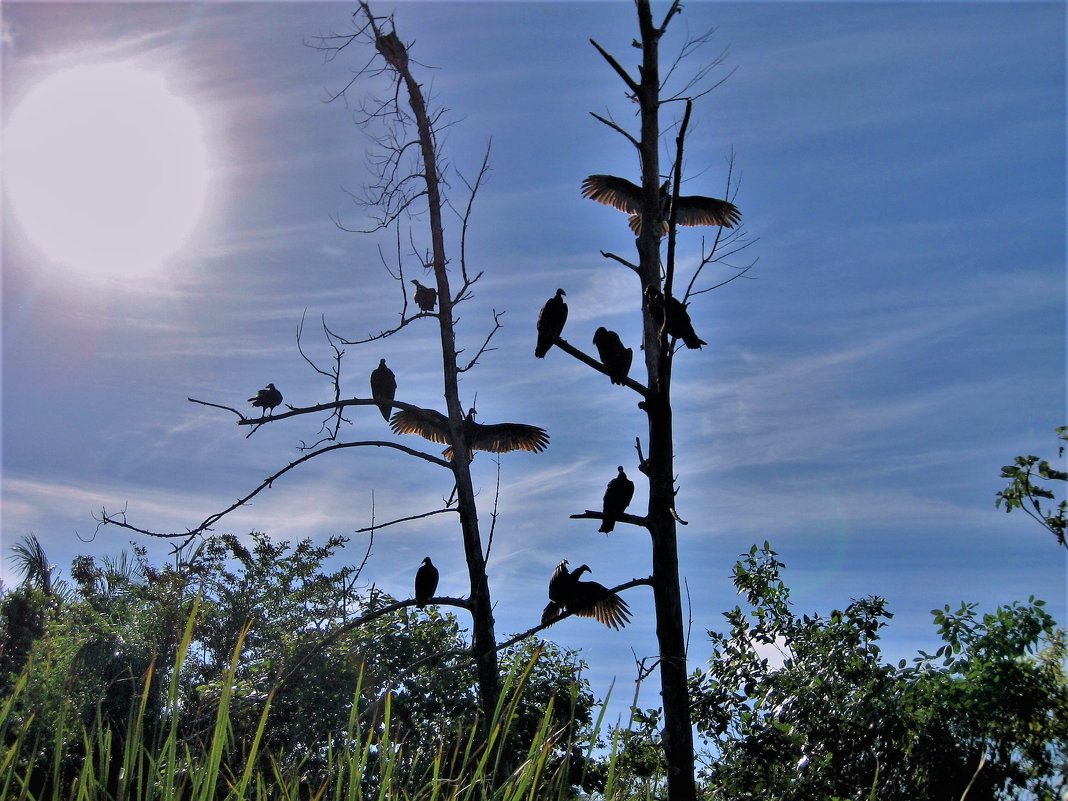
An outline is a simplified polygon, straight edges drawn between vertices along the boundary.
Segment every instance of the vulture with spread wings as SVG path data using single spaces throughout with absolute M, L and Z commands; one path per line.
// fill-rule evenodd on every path
M 540 427 L 518 423 L 481 424 L 475 421 L 476 410 L 472 407 L 463 421 L 462 431 L 465 442 L 470 451 L 482 451 L 500 453 L 518 450 L 537 452 L 544 451 L 549 442 L 549 434 Z M 436 443 L 450 445 L 443 453 L 446 459 L 452 460 L 454 455 L 449 433 L 448 417 L 435 410 L 421 408 L 416 410 L 401 410 L 394 414 L 390 422 L 391 429 L 398 434 L 416 434 Z
M 640 234 L 641 222 L 641 188 L 625 179 L 608 175 L 592 175 L 583 180 L 581 195 L 632 215 L 628 223 L 635 235 Z M 741 221 L 741 213 L 735 205 L 725 200 L 699 195 L 679 195 L 675 221 L 681 226 L 718 226 L 732 228 Z M 665 182 L 660 189 L 660 212 L 662 228 L 661 236 L 665 235 L 671 208 L 670 180 Z
M 599 583 L 579 580 L 582 572 L 592 572 L 585 563 L 572 572 L 568 570 L 568 560 L 562 560 L 551 575 L 548 589 L 549 601 L 542 614 L 542 624 L 547 625 L 565 611 L 581 617 L 595 618 L 606 626 L 618 630 L 629 622 L 631 613 L 624 600 Z

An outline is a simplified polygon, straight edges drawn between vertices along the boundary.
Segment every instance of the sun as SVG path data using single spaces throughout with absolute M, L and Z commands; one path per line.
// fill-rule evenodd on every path
M 186 244 L 203 211 L 211 173 L 200 119 L 189 103 L 171 92 L 162 74 L 123 62 L 62 69 L 32 87 L 13 113 L 4 132 L 4 184 L 12 212 L 26 234 L 51 262 L 87 276 L 129 279 L 148 277 Z

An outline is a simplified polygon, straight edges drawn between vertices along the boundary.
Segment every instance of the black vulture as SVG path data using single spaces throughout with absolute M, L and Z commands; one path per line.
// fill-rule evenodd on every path
M 659 326 L 663 326 L 667 335 L 682 339 L 686 346 L 691 349 L 699 349 L 707 343 L 697 335 L 685 305 L 673 297 L 668 297 L 666 304 L 666 324 L 665 320 L 665 308 L 664 295 L 651 283 L 645 290 L 648 307 L 655 323 Z
M 621 178 L 607 175 L 591 175 L 584 180 L 582 186 L 583 196 L 630 214 L 629 226 L 636 235 L 640 234 L 641 220 L 641 187 Z M 725 200 L 700 195 L 679 195 L 676 222 L 683 226 L 718 226 L 732 228 L 741 221 L 741 213 L 735 205 Z M 670 213 L 671 194 L 669 180 L 660 187 L 662 237 L 665 233 Z
M 622 385 L 627 377 L 633 360 L 633 349 L 625 348 L 618 334 L 603 327 L 597 328 L 593 337 L 593 341 L 602 362 L 608 371 L 612 383 Z
M 618 630 L 629 622 L 631 613 L 624 600 L 597 582 L 578 580 L 582 573 L 591 570 L 585 563 L 572 572 L 568 572 L 568 560 L 564 560 L 555 568 L 549 583 L 549 595 L 550 601 L 543 611 L 541 624 L 546 625 L 563 612 L 570 612 L 578 616 L 594 618 L 611 628 Z
M 422 312 L 433 312 L 437 298 L 437 291 L 430 287 L 424 286 L 414 279 L 410 280 L 415 286 L 414 300 Z
M 555 339 L 560 336 L 567 318 L 568 308 L 562 297 L 566 294 L 562 288 L 558 288 L 554 296 L 545 303 L 539 315 L 537 322 L 537 341 L 535 352 L 536 358 L 543 358 L 554 343 Z
M 378 367 L 370 374 L 370 385 L 373 400 L 379 401 L 378 406 L 384 419 L 388 422 L 392 406 L 390 402 L 395 398 L 397 385 L 394 373 L 386 365 L 385 359 L 381 359 Z
M 472 451 L 477 450 L 498 453 L 520 450 L 540 453 L 548 446 L 549 436 L 544 429 L 531 425 L 516 423 L 481 424 L 473 420 L 477 410 L 471 408 L 463 422 L 462 431 L 467 447 Z M 398 434 L 417 434 L 433 442 L 450 445 L 442 454 L 451 461 L 454 455 L 449 434 L 448 418 L 436 410 L 419 409 L 415 410 L 401 410 L 394 414 L 390 422 L 391 429 Z
M 282 403 L 283 396 L 273 383 L 269 383 L 264 389 L 258 390 L 256 395 L 248 399 L 253 407 L 262 408 L 261 417 Z
M 614 530 L 614 526 L 620 514 L 624 512 L 633 498 L 634 490 L 634 483 L 626 476 L 623 466 L 618 466 L 618 475 L 608 482 L 603 498 L 603 521 L 598 531 L 604 533 L 609 533 Z
M 434 595 L 437 588 L 439 577 L 438 569 L 432 563 L 430 557 L 425 557 L 415 576 L 415 599 L 419 608 L 424 608 L 426 604 Z

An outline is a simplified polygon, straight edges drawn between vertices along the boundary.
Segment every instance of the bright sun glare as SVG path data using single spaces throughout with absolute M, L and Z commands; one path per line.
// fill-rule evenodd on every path
M 35 85 L 16 109 L 5 132 L 4 178 L 13 213 L 30 239 L 50 260 L 83 274 L 128 279 L 148 276 L 179 250 L 189 238 L 203 209 L 210 174 L 200 121 L 190 104 L 170 92 L 161 74 L 125 64 L 105 64 L 60 70 Z

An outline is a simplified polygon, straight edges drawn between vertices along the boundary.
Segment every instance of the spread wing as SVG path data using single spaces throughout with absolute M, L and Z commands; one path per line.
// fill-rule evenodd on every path
M 618 630 L 629 622 L 631 613 L 625 601 L 619 596 L 610 592 L 602 585 L 596 582 L 579 581 L 574 584 L 572 597 L 567 605 L 569 610 L 579 617 L 593 618 L 611 628 Z
M 390 420 L 390 427 L 395 434 L 414 434 L 422 436 L 432 442 L 443 444 L 451 444 L 448 435 L 448 419 L 438 411 L 428 409 L 402 410 L 396 412 Z
M 640 211 L 641 190 L 638 186 L 624 179 L 615 176 L 605 175 L 590 175 L 582 182 L 582 196 L 610 206 L 620 211 L 635 214 Z
M 531 452 L 543 452 L 549 443 L 549 435 L 544 429 L 531 425 L 517 423 L 475 424 L 469 437 L 471 449 L 497 453 L 519 450 Z
M 741 221 L 741 213 L 735 205 L 725 200 L 704 196 L 679 196 L 676 218 L 677 224 L 685 226 L 719 226 L 732 228 Z

